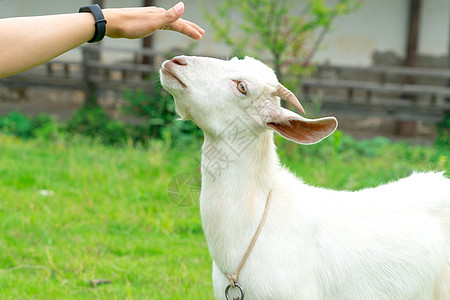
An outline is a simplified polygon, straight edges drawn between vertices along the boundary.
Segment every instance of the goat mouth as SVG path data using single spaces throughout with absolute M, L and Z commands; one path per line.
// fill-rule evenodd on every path
M 178 78 L 180 77 L 178 77 L 171 71 L 166 68 L 163 67 L 161 70 L 164 75 L 165 73 L 165 75 L 178 81 L 183 88 L 187 88 L 186 84 L 183 84 L 185 83 Z

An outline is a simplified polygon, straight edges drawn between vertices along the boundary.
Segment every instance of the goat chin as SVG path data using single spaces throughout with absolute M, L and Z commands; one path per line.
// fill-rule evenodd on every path
M 213 279 L 215 298 L 224 299 L 225 288 L 231 283 L 224 273 L 234 274 L 262 217 L 268 194 L 272 191 L 271 206 L 261 232 L 238 278 L 238 283 L 244 287 L 246 300 L 285 299 L 329 300 L 350 299 L 376 300 L 383 299 L 450 299 L 450 181 L 441 173 L 415 173 L 406 178 L 373 188 L 356 191 L 335 191 L 306 184 L 287 170 L 280 164 L 273 141 L 273 131 L 299 144 L 315 143 L 331 134 L 337 127 L 337 120 L 331 117 L 311 120 L 283 108 L 279 104 L 280 96 L 302 108 L 295 96 L 280 85 L 273 71 L 257 60 L 249 58 L 226 61 L 209 58 L 183 56 L 163 63 L 185 86 L 181 87 L 175 80 L 161 73 L 161 83 L 174 97 L 176 101 L 189 109 L 189 118 L 203 129 L 205 140 L 202 150 L 202 189 L 200 199 L 200 209 L 205 235 L 213 261 Z

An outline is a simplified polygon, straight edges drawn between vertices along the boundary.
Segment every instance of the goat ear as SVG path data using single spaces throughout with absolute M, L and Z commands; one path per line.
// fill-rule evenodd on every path
M 274 130 L 284 137 L 297 143 L 307 145 L 316 143 L 332 134 L 337 128 L 338 123 L 336 118 L 332 117 L 328 117 L 316 119 L 311 119 L 305 118 L 295 113 L 281 107 L 277 107 L 276 109 L 270 110 L 269 114 L 267 117 L 266 125 Z

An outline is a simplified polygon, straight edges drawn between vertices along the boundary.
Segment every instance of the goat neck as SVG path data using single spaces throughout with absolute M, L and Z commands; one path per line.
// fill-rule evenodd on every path
M 213 137 L 206 134 L 202 152 L 202 190 L 200 198 L 200 208 L 206 238 L 208 242 L 213 259 L 223 271 L 232 273 L 249 243 L 263 214 L 267 196 L 272 186 L 274 177 L 280 165 L 276 154 L 272 132 L 268 131 L 253 135 L 249 134 L 244 138 L 231 139 L 229 135 L 224 134 L 221 138 Z M 234 128 L 234 130 L 246 130 L 243 128 Z

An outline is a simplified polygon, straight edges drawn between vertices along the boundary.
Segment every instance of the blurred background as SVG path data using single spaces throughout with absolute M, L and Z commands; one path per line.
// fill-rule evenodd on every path
M 339 117 L 341 130 L 359 139 L 382 135 L 394 140 L 405 139 L 419 143 L 432 144 L 441 133 L 445 142 L 449 124 L 450 72 L 449 68 L 450 2 L 446 0 L 403 0 L 279 1 L 247 1 L 245 5 L 234 0 L 220 1 L 190 1 L 185 2 L 186 8 L 184 18 L 196 22 L 207 31 L 202 41 L 193 41 L 177 33 L 161 30 L 145 40 L 115 40 L 106 38 L 101 43 L 79 47 L 38 68 L 0 80 L 0 114 L 4 116 L 16 111 L 30 117 L 45 114 L 62 121 L 70 120 L 78 110 L 87 107 L 101 107 L 108 117 L 142 127 L 131 135 L 134 142 L 161 135 L 160 129 L 174 118 L 173 106 L 170 99 L 158 85 L 157 72 L 162 61 L 178 54 L 201 55 L 223 58 L 253 56 L 263 60 L 274 68 L 281 81 L 290 87 L 306 105 L 310 116 L 330 114 Z M 178 1 L 124 0 L 78 1 L 53 1 L 1 0 L 0 5 L 0 17 L 25 16 L 76 12 L 79 6 L 97 2 L 101 7 L 126 7 L 151 5 L 169 8 Z

